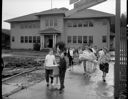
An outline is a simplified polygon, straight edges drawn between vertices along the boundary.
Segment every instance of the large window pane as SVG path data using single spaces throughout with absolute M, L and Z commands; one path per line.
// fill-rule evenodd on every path
M 49 20 L 47 19 L 45 19 L 45 26 L 49 26 Z
M 102 36 L 102 42 L 105 43 L 107 42 L 107 37 L 106 36 Z
M 40 43 L 40 36 L 37 36 L 37 43 Z
M 71 36 L 68 36 L 67 39 L 67 43 L 71 43 Z
M 89 36 L 89 43 L 92 44 L 93 42 L 93 36 Z
M 21 36 L 21 43 L 24 43 L 24 36 Z
M 50 19 L 50 26 L 53 26 L 53 19 Z
M 73 36 L 73 43 L 77 43 L 77 36 Z
M 87 36 L 83 36 L 83 43 L 87 43 Z
M 29 36 L 29 43 L 32 43 L 32 36 Z
M 12 36 L 12 42 L 15 42 L 15 38 L 16 37 Z
M 25 36 L 25 43 L 28 43 L 28 36 Z
M 78 43 L 82 43 L 82 36 L 78 36 Z
M 33 43 L 36 43 L 36 36 L 33 36 Z
M 57 26 L 57 19 L 55 17 L 54 22 L 54 26 Z

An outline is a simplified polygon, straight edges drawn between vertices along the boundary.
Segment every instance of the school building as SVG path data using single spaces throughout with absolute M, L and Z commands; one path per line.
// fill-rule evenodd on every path
M 94 10 L 90 9 L 85 9 L 77 11 L 74 10 L 76 9 L 69 10 L 66 8 L 56 8 L 52 9 L 36 13 L 34 13 L 15 18 L 4 21 L 10 23 L 11 27 L 11 48 L 14 49 L 33 49 L 34 42 L 35 43 L 40 43 L 40 49 L 51 48 L 53 48 L 57 42 L 62 41 L 66 44 L 67 47 L 72 47 L 77 48 L 83 45 L 83 44 L 87 44 L 87 43 L 98 46 L 99 48 L 106 47 L 110 48 L 110 43 L 113 42 L 113 39 L 110 40 L 110 36 L 111 34 L 110 32 L 111 18 L 115 15 L 107 13 Z

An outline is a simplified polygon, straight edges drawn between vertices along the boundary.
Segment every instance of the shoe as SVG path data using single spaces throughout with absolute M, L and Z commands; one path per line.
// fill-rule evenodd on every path
M 62 88 L 61 86 L 59 90 L 62 91 L 65 87 L 66 86 L 62 86 Z
M 49 87 L 49 84 L 47 82 L 47 87 Z
M 105 78 L 103 81 L 104 82 L 106 82 Z

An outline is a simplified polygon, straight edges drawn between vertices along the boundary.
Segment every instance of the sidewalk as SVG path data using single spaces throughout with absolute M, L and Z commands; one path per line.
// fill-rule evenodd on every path
M 66 74 L 65 83 L 65 87 L 64 92 L 60 94 L 58 90 L 48 89 L 46 86 L 46 82 L 44 81 L 28 88 L 18 92 L 8 97 L 11 99 L 115 99 L 113 98 L 113 94 L 114 88 L 113 90 L 114 78 L 114 63 L 110 63 L 110 69 L 106 79 L 108 81 L 105 83 L 102 82 L 102 72 L 99 70 L 97 70 L 95 74 L 94 73 L 90 79 L 86 78 L 83 74 L 83 67 L 78 65 L 74 66 L 73 71 L 69 71 L 67 70 Z

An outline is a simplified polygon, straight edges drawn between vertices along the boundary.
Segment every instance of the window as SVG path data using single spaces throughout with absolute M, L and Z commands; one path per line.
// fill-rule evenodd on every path
M 82 27 L 82 24 L 80 23 L 79 22 L 78 27 Z
M 77 27 L 77 24 L 75 23 L 74 22 L 73 27 Z
M 40 43 L 40 36 L 37 36 L 37 43 Z
M 89 27 L 93 27 L 93 23 L 91 22 L 89 22 Z
M 32 43 L 32 36 L 29 36 L 29 43 Z
M 12 22 L 11 27 L 11 28 L 15 28 L 15 26 Z
M 67 41 L 67 43 L 71 43 L 71 36 L 68 36 Z
M 57 26 L 57 19 L 55 17 L 54 22 L 54 26 Z
M 85 27 L 88 27 L 88 22 L 86 22 L 82 25 Z
M 102 36 L 102 42 L 105 43 L 107 42 L 107 37 L 106 36 Z
M 77 43 L 77 36 L 73 36 L 73 43 Z
M 36 43 L 36 36 L 33 36 L 33 43 Z
M 87 36 L 83 36 L 83 43 L 87 43 Z
M 82 36 L 78 36 L 78 43 L 82 43 Z
M 25 36 L 25 43 L 28 43 L 28 36 Z
M 72 24 L 71 23 L 67 23 L 67 27 L 72 27 Z
M 89 44 L 92 44 L 93 42 L 93 36 L 89 36 Z
M 21 43 L 24 43 L 24 36 L 21 36 Z
M 12 42 L 15 42 L 15 38 L 16 37 L 12 36 Z
M 45 26 L 49 26 L 49 20 L 47 18 L 45 21 Z
M 50 26 L 53 26 L 53 21 L 54 20 L 50 19 Z

